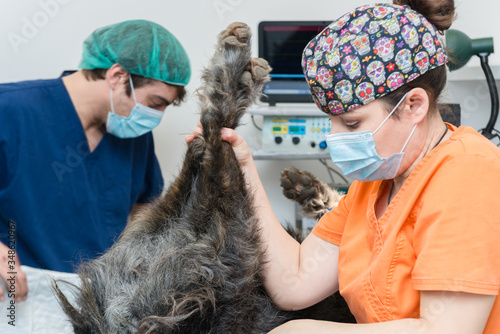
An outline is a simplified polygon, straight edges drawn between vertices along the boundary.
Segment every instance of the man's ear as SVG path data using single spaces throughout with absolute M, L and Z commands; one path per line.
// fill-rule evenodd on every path
M 106 79 L 111 89 L 116 90 L 116 89 L 119 85 L 124 83 L 128 81 L 129 79 L 128 80 L 129 73 L 122 68 L 119 64 L 114 64 L 106 73 Z
M 404 111 L 405 117 L 411 119 L 414 124 L 420 123 L 426 116 L 429 110 L 429 97 L 427 93 L 424 89 L 420 88 L 415 88 L 408 92 L 404 102 Z

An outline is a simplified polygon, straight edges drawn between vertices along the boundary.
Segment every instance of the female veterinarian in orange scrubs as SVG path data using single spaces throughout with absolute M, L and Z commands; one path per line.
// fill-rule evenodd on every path
M 458 128 L 442 122 L 436 103 L 445 84 L 447 55 L 438 32 L 448 29 L 455 15 L 453 0 L 402 0 L 399 5 L 381 4 L 360 7 L 336 20 L 307 45 L 303 55 L 303 69 L 318 107 L 330 116 L 332 125 L 327 141 L 333 162 L 347 175 L 357 180 L 337 207 L 323 217 L 301 246 L 290 238 L 275 217 L 260 181 L 248 147 L 240 136 L 231 130 L 223 129 L 222 137 L 232 144 L 255 197 L 257 213 L 261 220 L 262 238 L 266 246 L 268 263 L 265 273 L 265 286 L 276 304 L 282 309 L 293 310 L 307 307 L 340 289 L 358 323 L 346 324 L 305 320 L 290 321 L 272 333 L 500 333 L 500 228 L 498 209 L 500 205 L 500 150 L 471 128 L 463 126 Z

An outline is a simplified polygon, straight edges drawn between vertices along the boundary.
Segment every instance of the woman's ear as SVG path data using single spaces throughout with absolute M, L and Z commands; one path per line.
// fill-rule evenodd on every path
M 128 81 L 128 79 L 129 73 L 122 68 L 119 64 L 114 64 L 106 73 L 106 79 L 111 89 L 116 90 L 119 85 L 124 83 Z
M 426 116 L 429 110 L 429 97 L 427 93 L 424 89 L 420 88 L 415 88 L 409 91 L 405 99 L 404 113 L 407 118 L 412 119 L 413 123 L 416 124 L 420 123 Z

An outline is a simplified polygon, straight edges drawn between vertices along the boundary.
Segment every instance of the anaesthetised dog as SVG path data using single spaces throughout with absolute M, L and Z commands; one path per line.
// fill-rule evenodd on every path
M 265 60 L 250 57 L 250 30 L 244 23 L 233 23 L 219 35 L 215 54 L 202 76 L 203 85 L 200 89 L 202 134 L 189 145 L 180 174 L 165 194 L 146 211 L 132 221 L 113 247 L 101 257 L 81 265 L 78 272 L 81 279 L 81 287 L 77 289 L 75 305 L 71 305 L 54 282 L 54 287 L 63 308 L 78 333 L 264 333 L 292 318 L 307 316 L 303 313 L 291 313 L 277 310 L 263 290 L 261 274 L 264 250 L 259 240 L 258 222 L 254 216 L 253 202 L 231 145 L 220 138 L 221 127 L 235 128 L 248 106 L 259 97 L 264 83 L 268 81 L 270 68 Z M 325 319 L 335 318 L 335 311 L 329 303 L 319 314 Z

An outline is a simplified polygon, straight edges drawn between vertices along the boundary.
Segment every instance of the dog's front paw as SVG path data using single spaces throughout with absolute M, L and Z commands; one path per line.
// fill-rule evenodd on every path
M 245 23 L 239 22 L 232 23 L 224 30 L 219 34 L 218 38 L 221 45 L 246 46 L 250 39 L 251 34 L 250 29 Z
M 287 170 L 282 171 L 280 180 L 284 195 L 288 198 L 297 202 L 302 203 L 312 199 L 318 197 L 317 191 L 317 187 L 313 183 L 313 176 L 306 172 L 295 169 L 297 168 L 285 169 Z
M 268 63 L 265 59 L 261 58 L 252 58 L 246 69 L 243 73 L 241 79 L 242 82 L 252 87 L 257 84 L 268 82 L 270 79 L 269 74 L 272 70 Z
M 283 190 L 283 194 L 288 198 L 299 203 L 302 208 L 301 212 L 304 216 L 318 219 L 326 212 L 337 205 L 342 196 L 335 190 L 331 188 L 323 182 L 308 172 L 299 170 L 295 168 L 283 170 L 281 176 L 281 186 Z

